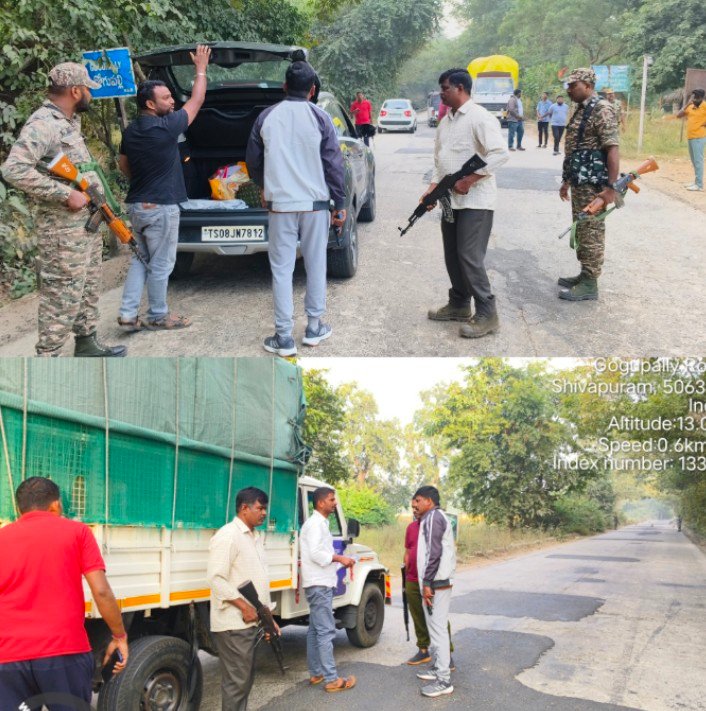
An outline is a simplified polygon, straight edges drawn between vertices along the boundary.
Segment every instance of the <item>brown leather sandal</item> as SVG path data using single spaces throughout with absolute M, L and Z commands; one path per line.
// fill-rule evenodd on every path
M 324 677 L 325 676 L 322 675 L 318 676 L 313 676 L 309 678 L 309 681 L 310 685 L 317 685 L 323 682 L 324 681 Z
M 118 317 L 117 320 L 119 326 L 124 332 L 129 333 L 137 332 L 143 329 L 143 324 L 137 316 L 134 320 L 126 321 L 121 318 L 123 317 Z
M 334 693 L 347 690 L 352 688 L 356 685 L 356 680 L 355 676 L 351 675 L 352 676 L 340 678 L 335 681 L 328 684 L 324 687 L 326 692 Z
M 149 320 L 144 322 L 144 327 L 149 330 L 174 330 L 189 327 L 192 323 L 188 317 L 180 315 L 172 315 L 170 314 L 162 318 L 153 321 Z

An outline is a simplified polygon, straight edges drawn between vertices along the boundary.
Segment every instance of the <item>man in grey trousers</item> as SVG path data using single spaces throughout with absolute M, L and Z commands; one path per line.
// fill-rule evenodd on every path
M 218 652 L 222 677 L 222 711 L 246 711 L 255 671 L 255 649 L 259 634 L 257 611 L 238 593 L 238 586 L 248 581 L 252 582 L 263 605 L 270 606 L 270 587 L 262 535 L 255 529 L 264 522 L 267 513 L 268 495 L 253 486 L 239 491 L 236 497 L 236 517 L 217 532 L 210 541 L 207 578 L 211 591 L 210 610 L 212 635 Z
M 472 78 L 465 69 L 455 68 L 445 71 L 439 78 L 441 100 L 450 108 L 449 112 L 440 122 L 436 132 L 434 169 L 430 186 L 427 193 L 432 191 L 443 177 L 459 170 L 463 164 L 476 153 L 487 163 L 485 168 L 456 182 L 449 198 L 442 200 L 443 213 L 441 227 L 445 262 L 451 285 L 447 305 L 429 310 L 427 318 L 438 321 L 462 321 L 458 335 L 467 338 L 480 338 L 499 329 L 499 322 L 496 303 L 484 263 L 492 226 L 497 191 L 494 173 L 497 168 L 509 159 L 509 154 L 497 119 L 485 109 L 471 100 Z M 475 315 L 471 309 L 471 299 L 475 306 Z
M 429 651 L 432 659 L 430 670 L 416 674 L 419 679 L 428 682 L 421 690 L 422 696 L 433 697 L 454 693 L 451 681 L 451 664 L 448 622 L 456 560 L 454 537 L 451 524 L 441 508 L 438 489 L 432 486 L 422 486 L 414 493 L 413 502 L 415 513 L 421 517 L 417 553 L 417 568 L 422 591 L 424 613 L 430 639 Z
M 264 350 L 282 356 L 294 356 L 297 350 L 293 337 L 294 313 L 292 280 L 298 241 L 304 261 L 307 280 L 305 302 L 307 325 L 302 344 L 314 347 L 331 336 L 332 328 L 322 321 L 326 303 L 326 255 L 330 223 L 339 230 L 346 220 L 344 161 L 333 124 L 328 114 L 309 101 L 315 92 L 316 73 L 306 61 L 294 61 L 287 70 L 284 87 L 287 99 L 264 110 L 255 121 L 247 147 L 246 162 L 251 179 L 263 188 L 269 212 L 269 257 L 272 274 L 276 333 L 264 341 Z M 331 215 L 330 200 L 335 204 Z

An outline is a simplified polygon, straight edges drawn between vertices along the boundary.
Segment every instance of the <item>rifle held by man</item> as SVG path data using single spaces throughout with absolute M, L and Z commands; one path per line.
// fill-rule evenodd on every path
M 110 230 L 118 239 L 121 243 L 126 244 L 137 258 L 141 261 L 149 272 L 150 268 L 141 253 L 129 227 L 115 212 L 108 204 L 97 187 L 79 174 L 78 169 L 64 153 L 60 152 L 51 162 L 48 166 L 48 170 L 54 175 L 68 182 L 76 189 L 83 193 L 88 200 L 88 207 L 90 216 L 85 226 L 86 231 L 94 233 L 98 231 L 101 222 L 105 222 Z
M 284 657 L 281 642 L 281 635 L 275 623 L 271 610 L 261 602 L 252 581 L 249 580 L 238 586 L 238 591 L 248 603 L 254 607 L 258 615 L 260 626 L 265 639 L 269 644 L 274 654 L 282 674 L 285 675 Z
M 456 182 L 472 174 L 485 167 L 488 164 L 476 154 L 475 154 L 457 171 L 442 178 L 433 191 L 424 196 L 421 201 L 408 220 L 408 224 L 404 228 L 398 227 L 402 237 L 416 222 L 421 217 L 428 212 L 427 208 L 443 198 L 448 196 L 452 190 Z
M 401 567 L 402 583 L 402 593 L 403 615 L 404 624 L 406 633 L 406 638 L 408 642 L 410 640 L 409 629 L 409 610 L 405 584 L 406 580 L 406 568 L 404 565 Z
M 614 190 L 620 194 L 622 198 L 629 189 L 638 194 L 641 189 L 634 182 L 642 175 L 658 170 L 659 166 L 654 158 L 650 157 L 634 170 L 622 175 L 612 186 Z M 559 235 L 560 239 L 573 230 L 574 226 L 587 219 L 594 217 L 602 212 L 606 211 L 606 214 L 613 210 L 606 210 L 607 205 L 601 197 L 597 196 L 594 200 L 584 207 L 577 217 L 576 221 Z

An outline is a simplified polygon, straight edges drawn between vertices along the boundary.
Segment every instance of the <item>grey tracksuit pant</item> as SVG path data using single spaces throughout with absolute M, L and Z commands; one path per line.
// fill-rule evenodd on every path
M 293 286 L 292 281 L 296 258 L 297 245 L 299 241 L 306 272 L 306 285 L 305 308 L 307 316 L 318 318 L 324 314 L 326 302 L 326 284 L 327 250 L 330 216 L 327 210 L 310 212 L 269 213 L 269 258 L 272 274 L 276 334 L 282 337 L 291 337 L 294 323 Z
M 452 588 L 435 590 L 433 601 L 432 615 L 429 614 L 428 607 L 424 605 L 424 613 L 430 640 L 429 650 L 432 658 L 431 668 L 439 680 L 450 683 L 450 641 L 448 625 Z

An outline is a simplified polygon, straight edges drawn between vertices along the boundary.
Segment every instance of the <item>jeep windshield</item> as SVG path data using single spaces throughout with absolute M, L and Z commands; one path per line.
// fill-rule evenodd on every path
M 250 88 L 254 87 L 266 89 L 282 87 L 289 62 L 277 58 L 271 61 L 245 62 L 236 66 L 224 67 L 212 64 L 208 68 L 208 79 L 207 90 L 214 90 L 232 88 Z M 194 66 L 177 65 L 170 68 L 176 85 L 184 93 L 191 94 L 194 78 Z

